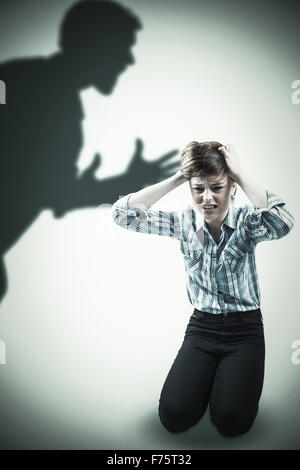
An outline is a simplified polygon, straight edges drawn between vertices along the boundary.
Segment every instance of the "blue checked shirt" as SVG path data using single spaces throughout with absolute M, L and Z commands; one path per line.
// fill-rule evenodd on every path
M 236 208 L 230 204 L 227 215 L 221 227 L 221 235 L 218 245 L 209 232 L 207 225 L 203 217 L 190 205 L 179 211 L 170 211 L 134 209 L 128 209 L 128 200 L 132 193 L 124 196 L 114 203 L 112 207 L 112 215 L 115 223 L 126 229 L 147 234 L 153 234 L 170 237 L 179 240 L 180 248 L 184 261 L 187 294 L 190 302 L 195 308 L 214 314 L 259 309 L 261 298 L 256 267 L 255 252 L 256 245 L 260 242 L 279 239 L 287 235 L 294 225 L 294 216 L 287 210 L 285 201 L 275 194 L 267 190 L 268 208 L 260 208 L 247 205 Z

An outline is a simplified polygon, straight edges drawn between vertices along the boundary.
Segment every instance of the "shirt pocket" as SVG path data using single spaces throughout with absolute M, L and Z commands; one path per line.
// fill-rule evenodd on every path
M 186 243 L 181 244 L 181 250 L 183 254 L 185 264 L 189 271 L 194 271 L 198 269 L 203 262 L 204 254 L 204 248 L 199 248 L 191 247 L 192 246 Z
M 241 250 L 237 251 L 235 251 L 227 249 L 224 253 L 224 261 L 229 270 L 233 273 L 242 273 L 245 271 L 247 258 L 247 253 L 242 252 Z

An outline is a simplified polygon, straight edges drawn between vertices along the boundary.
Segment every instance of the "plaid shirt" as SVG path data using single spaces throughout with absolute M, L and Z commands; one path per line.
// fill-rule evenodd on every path
M 294 216 L 287 210 L 285 201 L 272 192 L 266 191 L 268 203 L 268 208 L 259 208 L 247 205 L 236 208 L 230 203 L 227 215 L 221 227 L 221 236 L 218 244 L 214 241 L 202 216 L 190 205 L 179 211 L 170 211 L 134 209 L 128 209 L 128 200 L 132 193 L 124 196 L 112 205 L 112 214 L 114 222 L 125 229 L 144 233 L 170 237 L 180 241 L 180 249 L 184 259 L 187 294 L 190 302 L 195 308 L 214 314 L 252 310 L 260 308 L 261 297 L 258 280 L 255 257 L 255 249 L 258 242 L 279 239 L 287 235 L 294 225 Z

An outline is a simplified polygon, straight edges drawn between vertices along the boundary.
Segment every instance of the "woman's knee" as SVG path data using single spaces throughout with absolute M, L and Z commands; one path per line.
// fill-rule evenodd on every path
M 227 437 L 232 437 L 240 435 L 248 432 L 251 428 L 254 422 L 255 416 L 244 416 L 242 412 L 240 413 L 236 411 L 231 411 L 227 410 L 211 419 L 217 428 L 219 433 Z
M 162 424 L 168 431 L 173 432 L 183 432 L 196 424 L 201 418 L 204 413 L 205 409 L 203 410 L 188 410 L 173 403 L 167 402 L 160 399 L 158 412 L 160 420 Z

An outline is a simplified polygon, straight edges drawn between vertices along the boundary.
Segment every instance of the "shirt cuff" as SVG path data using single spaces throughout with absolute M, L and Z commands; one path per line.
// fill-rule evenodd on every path
M 124 196 L 123 196 L 119 199 L 113 204 L 112 209 L 122 209 L 129 210 L 128 206 L 128 202 L 129 198 L 134 193 L 130 193 Z

